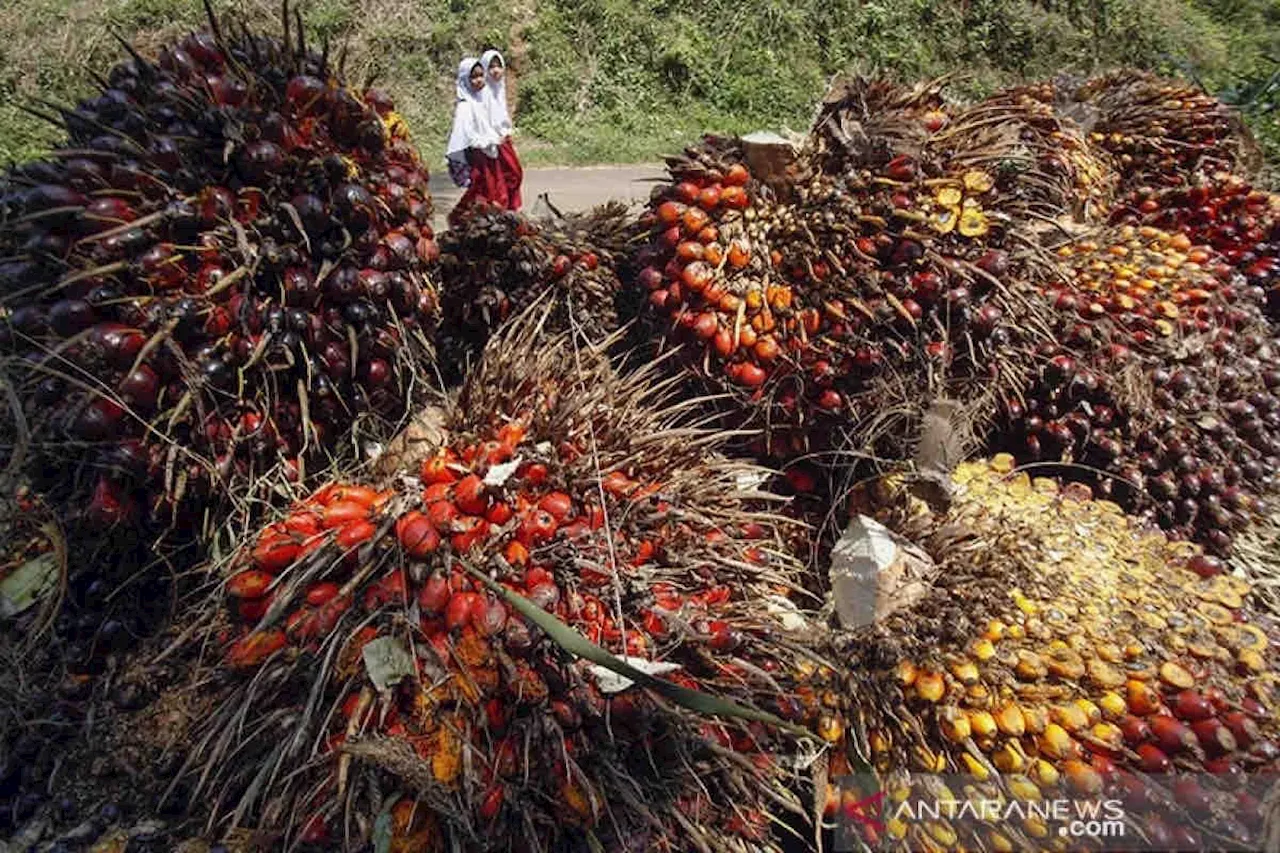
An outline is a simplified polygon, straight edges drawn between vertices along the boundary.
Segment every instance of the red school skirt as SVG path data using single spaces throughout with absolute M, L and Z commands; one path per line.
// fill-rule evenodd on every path
M 467 159 L 471 169 L 471 181 L 466 192 L 458 201 L 448 216 L 449 224 L 456 224 L 457 219 L 468 209 L 478 203 L 486 203 L 501 207 L 508 207 L 509 191 L 500 158 L 492 158 L 479 149 L 467 149 Z
M 501 166 L 507 194 L 505 207 L 512 210 L 519 210 L 522 205 L 522 198 L 521 191 L 523 179 L 523 169 L 511 138 L 507 136 L 499 147 L 499 155 L 498 160 Z

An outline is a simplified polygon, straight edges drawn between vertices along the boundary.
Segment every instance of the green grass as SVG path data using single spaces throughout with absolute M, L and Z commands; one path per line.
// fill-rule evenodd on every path
M 469 0 L 313 0 L 303 5 L 310 37 L 348 43 L 348 76 L 358 83 L 373 70 L 396 99 L 430 165 L 436 162 L 451 119 L 453 70 L 462 53 L 496 45 L 505 49 L 513 71 L 519 145 L 527 162 L 534 164 L 652 161 L 707 132 L 742 132 L 762 128 L 803 130 L 832 73 L 853 70 L 911 79 L 959 71 L 955 92 L 974 96 L 1020 80 L 1129 64 L 1197 78 L 1210 90 L 1236 99 L 1272 156 L 1280 155 L 1280 77 L 1266 87 L 1280 68 L 1280 7 L 1272 0 L 747 0 L 521 0 L 504 4 Z M 19 108 L 37 98 L 68 102 L 91 91 L 90 69 L 102 72 L 123 52 L 110 35 L 115 30 L 145 53 L 196 25 L 204 18 L 197 0 L 6 0 L 0 14 L 0 161 L 35 157 L 55 139 L 55 132 Z M 265 28 L 278 29 L 278 4 L 264 0 L 214 0 L 221 15 L 246 17 Z

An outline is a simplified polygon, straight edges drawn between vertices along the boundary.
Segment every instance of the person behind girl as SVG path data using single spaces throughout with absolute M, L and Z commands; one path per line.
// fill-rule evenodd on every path
M 448 216 L 449 225 L 456 225 L 458 218 L 470 207 L 480 201 L 507 207 L 509 195 L 498 159 L 500 137 L 492 125 L 483 95 L 485 88 L 485 68 L 475 57 L 465 57 L 459 65 L 456 86 L 455 114 L 446 152 L 450 175 L 456 185 L 468 188 Z
M 513 125 L 509 111 L 506 86 L 505 62 L 499 50 L 490 49 L 482 55 L 481 62 L 486 71 L 486 82 L 485 99 L 491 123 L 501 139 L 499 150 L 500 165 L 508 189 L 507 208 L 518 211 L 522 204 L 521 188 L 523 177 L 523 169 L 512 140 Z

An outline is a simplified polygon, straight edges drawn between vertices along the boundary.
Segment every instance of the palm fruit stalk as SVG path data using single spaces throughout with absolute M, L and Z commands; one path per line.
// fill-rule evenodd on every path
M 1265 512 L 1265 499 L 1274 492 L 1280 421 L 1275 395 L 1280 379 L 1272 364 L 1278 343 L 1263 314 L 1259 292 L 1240 286 L 1229 265 L 1208 249 L 1193 246 L 1187 237 L 1146 226 L 1123 226 L 1058 249 L 1068 283 L 1047 288 L 1045 297 L 1059 313 L 1058 342 L 1044 350 L 1038 376 L 1022 399 L 1009 401 L 996 445 L 1010 449 L 1022 462 L 1052 465 L 1068 477 L 1087 480 L 1129 509 L 1152 514 L 1162 528 L 1203 543 L 1219 556 L 1229 556 L 1234 537 Z
M 979 425 L 994 415 L 999 397 L 1022 386 L 1036 343 L 1049 337 L 1047 314 L 1031 286 L 1010 274 L 1039 250 L 1007 237 L 1007 217 L 991 208 L 999 192 L 992 176 L 978 169 L 948 173 L 942 165 L 870 146 L 846 155 L 843 173 L 819 171 L 835 158 L 817 148 L 805 153 L 789 174 L 769 184 L 753 179 L 738 141 L 713 140 L 669 162 L 673 184 L 657 189 L 646 219 L 651 243 L 637 254 L 635 284 L 649 293 L 649 320 L 662 346 L 682 346 L 675 362 L 699 382 L 722 395 L 734 420 L 767 428 L 761 452 L 782 460 L 808 453 L 852 452 L 892 462 L 908 458 L 923 408 L 937 395 L 966 401 Z M 839 121 L 830 116 L 820 128 L 837 127 Z M 918 119 L 907 115 L 900 122 L 911 127 Z
M 60 503 L 81 510 L 87 530 L 142 518 L 214 536 L 234 510 L 248 524 L 251 504 L 318 473 L 331 458 L 351 455 L 354 431 L 373 437 L 388 431 L 405 410 L 418 360 L 429 356 L 438 300 L 430 269 L 437 256 L 425 170 L 384 93 L 352 91 L 327 54 L 306 47 L 299 20 L 291 34 L 286 8 L 284 39 L 254 34 L 210 15 L 210 28 L 163 48 L 155 62 L 134 54 L 106 74 L 100 95 L 56 114 L 67 138 L 44 159 L 12 168 L 0 182 L 0 295 L 3 351 L 30 433 L 36 486 Z
M 1238 113 L 1195 86 L 1146 72 L 1126 68 L 1074 84 L 1053 88 L 1053 100 L 1061 110 L 1086 111 L 1092 120 L 1090 140 L 1113 154 L 1126 186 L 1182 186 L 1188 184 L 1193 173 L 1226 171 L 1247 175 L 1262 166 L 1260 150 Z
M 585 849 L 589 838 L 611 850 L 774 850 L 772 815 L 805 816 L 798 793 L 812 788 L 788 763 L 801 749 L 779 720 L 838 745 L 844 729 L 834 670 L 824 663 L 808 623 L 802 568 L 782 549 L 783 520 L 764 511 L 739 479 L 758 470 L 714 455 L 715 435 L 680 427 L 690 404 L 665 407 L 646 373 L 619 379 L 600 351 L 580 347 L 572 333 L 546 337 L 541 314 L 523 317 L 500 332 L 448 406 L 442 445 L 419 466 L 381 483 L 334 482 L 295 507 L 230 566 L 222 632 L 224 691 L 192 765 L 211 769 L 199 789 L 229 791 L 221 807 L 293 839 L 354 849 L 367 842 L 368 822 L 347 822 L 348 808 L 378 810 L 379 797 L 398 796 L 396 842 L 431 836 L 477 850 Z M 623 689 L 521 614 L 495 589 L 516 592 L 594 644 L 654 670 L 667 682 L 737 702 L 755 719 L 697 715 L 639 685 Z M 265 789 L 249 784 L 265 772 L 274 781 Z
M 1054 481 L 1013 471 L 1014 459 L 1000 455 L 990 462 L 963 463 L 955 473 L 956 497 L 947 513 L 935 514 L 888 482 L 877 483 L 857 496 L 856 511 L 876 515 L 932 556 L 937 569 L 924 596 L 842 640 L 865 717 L 857 738 L 887 796 L 879 840 L 892 849 L 1064 850 L 1057 828 L 1024 806 L 1044 799 L 1109 797 L 1122 800 L 1126 839 L 1145 838 L 1153 850 L 1215 849 L 1227 837 L 1245 849 L 1259 849 L 1263 815 L 1254 781 L 1273 779 L 1280 755 L 1280 675 L 1276 670 L 1276 624 L 1245 606 L 1249 582 L 1217 571 L 1216 562 L 1191 545 L 1148 530 L 1079 483 L 1061 489 Z M 894 808 L 907 795 L 928 799 L 1020 801 L 1025 808 L 1009 820 L 990 822 L 906 817 Z M 828 809 L 839 810 L 856 791 L 831 791 Z M 921 774 L 944 774 L 942 792 Z
M 1255 186 L 1240 176 L 1221 173 L 1197 178 L 1191 187 L 1161 190 L 1153 187 L 1139 187 L 1112 214 L 1112 222 L 1150 225 L 1184 235 L 1195 244 L 1215 251 L 1247 279 L 1248 285 L 1260 288 L 1266 292 L 1268 314 L 1274 319 L 1280 316 L 1280 197 Z
M 614 202 L 584 213 L 540 221 L 519 213 L 482 206 L 468 212 L 459 224 L 441 236 L 442 323 L 440 365 L 451 372 L 449 380 L 460 380 L 464 366 L 478 356 L 492 333 L 507 319 L 521 314 L 538 300 L 547 300 L 556 307 L 548 316 L 548 331 L 578 330 L 586 341 L 598 341 L 619 327 L 617 303 L 621 289 L 615 269 L 615 247 L 630 224 L 626 207 Z

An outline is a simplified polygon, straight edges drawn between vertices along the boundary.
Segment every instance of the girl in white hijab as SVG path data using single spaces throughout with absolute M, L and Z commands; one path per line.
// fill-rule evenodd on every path
M 509 194 L 500 168 L 498 146 L 501 139 L 491 122 L 485 96 L 485 68 L 475 57 L 465 57 L 460 64 L 456 80 L 456 99 L 454 120 L 446 150 L 446 156 L 451 176 L 457 186 L 467 186 L 467 191 L 449 215 L 451 224 L 466 209 L 480 200 L 506 208 Z
M 480 62 L 485 70 L 485 90 L 484 99 L 490 123 L 500 138 L 499 152 L 498 156 L 508 193 L 506 206 L 513 210 L 519 210 L 522 203 L 521 192 L 523 169 L 511 138 L 513 127 L 507 100 L 505 62 L 499 50 L 491 49 L 482 54 Z

